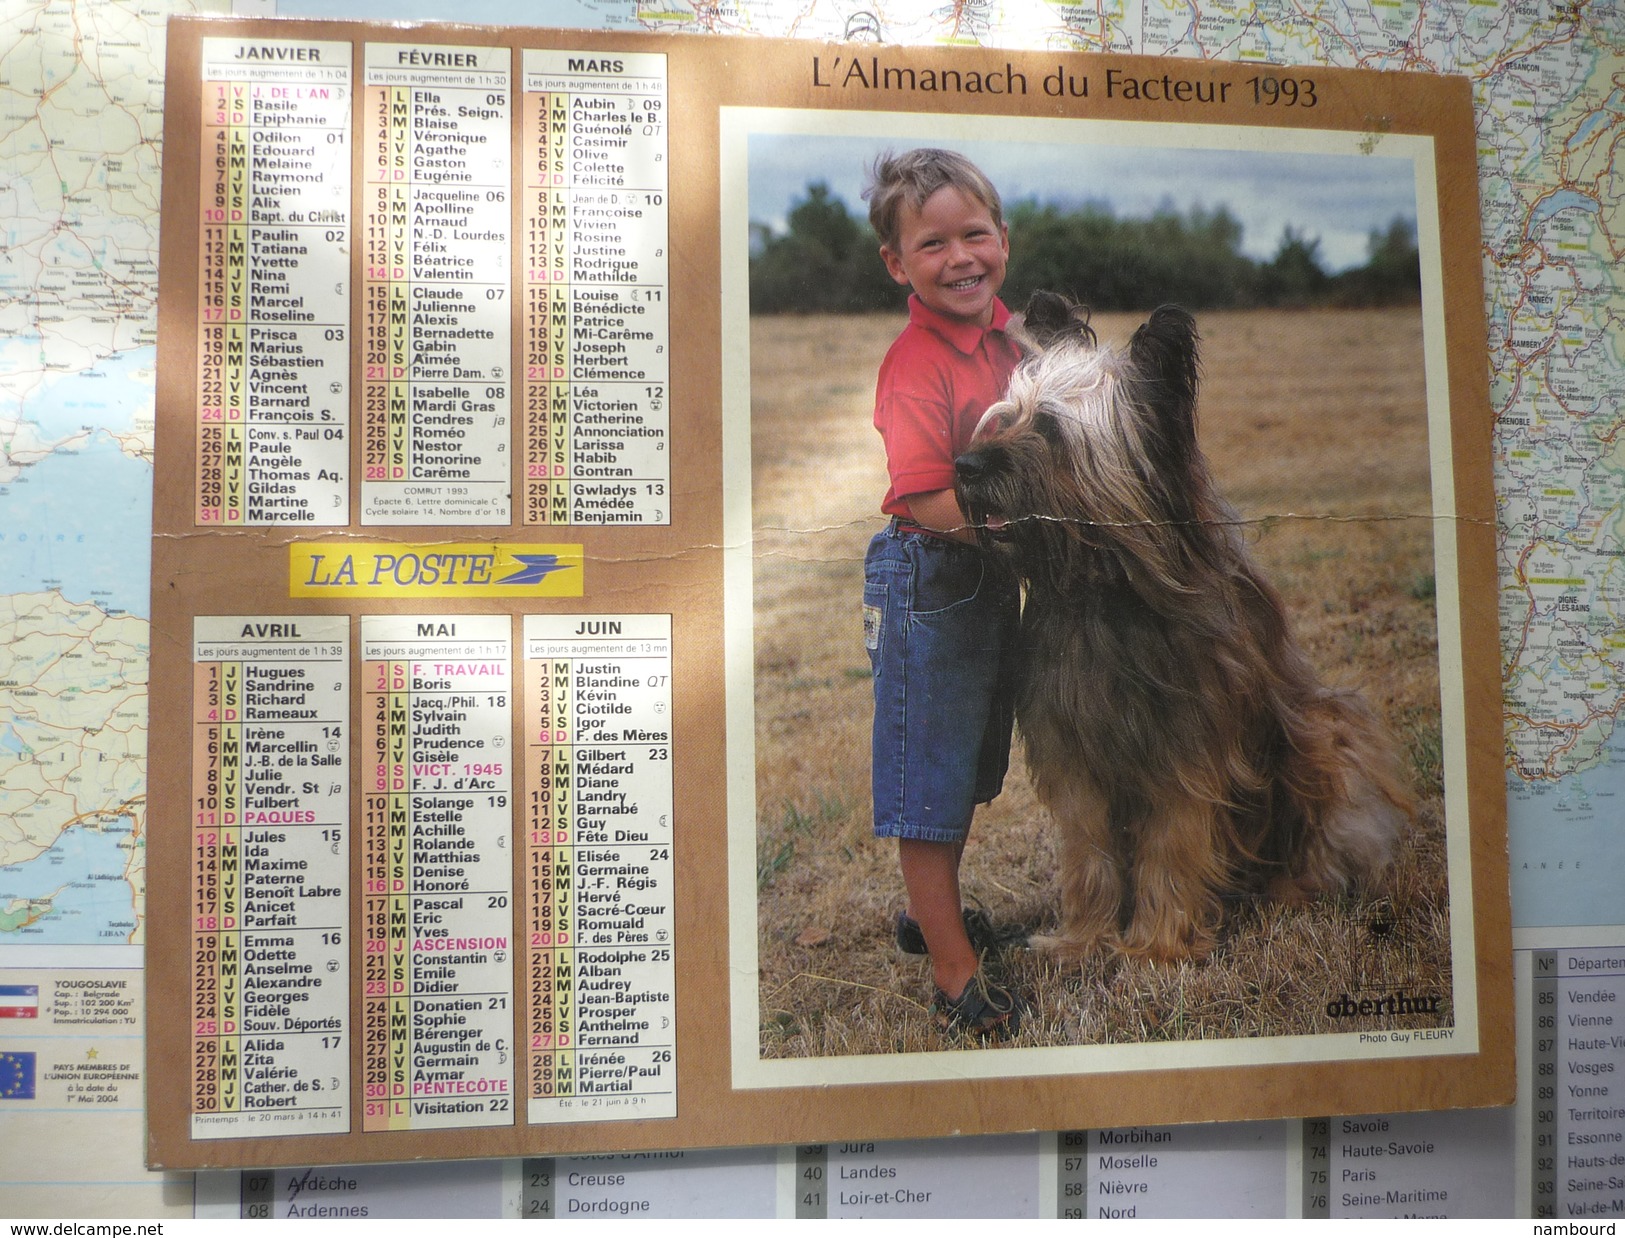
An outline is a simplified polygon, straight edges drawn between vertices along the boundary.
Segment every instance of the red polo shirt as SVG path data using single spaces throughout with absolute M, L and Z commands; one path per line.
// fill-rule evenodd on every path
M 877 384 L 874 423 L 884 442 L 891 485 L 881 506 L 884 513 L 909 519 L 908 497 L 954 487 L 954 459 L 966 449 L 984 412 L 1004 396 L 1007 382 L 1020 357 L 1017 347 L 1003 332 L 1011 314 L 1002 302 L 995 298 L 991 324 L 987 329 L 943 317 L 911 294 L 909 301 L 910 322 L 892 345 L 880 369 Z

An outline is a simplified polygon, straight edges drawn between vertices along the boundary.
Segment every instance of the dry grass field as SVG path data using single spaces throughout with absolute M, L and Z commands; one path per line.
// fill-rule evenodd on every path
M 1206 367 L 1199 430 L 1222 489 L 1249 522 L 1255 553 L 1286 599 L 1298 633 L 1326 679 L 1363 689 L 1405 748 L 1420 810 L 1384 896 L 1289 910 L 1248 900 L 1230 907 L 1221 947 L 1203 964 L 1160 966 L 1099 958 L 1069 969 L 1021 949 L 1005 949 L 991 965 L 1034 1001 L 1034 1016 L 1013 1044 L 1034 1046 L 1249 1037 L 1451 1023 L 1448 905 L 1444 853 L 1432 543 L 1419 316 L 1414 310 L 1199 315 Z M 886 484 L 881 444 L 871 425 L 873 377 L 901 319 L 769 317 L 752 322 L 758 910 L 762 1055 L 807 1057 L 960 1048 L 938 1036 L 925 1009 L 932 989 L 927 961 L 897 953 L 890 924 L 903 899 L 894 843 L 872 838 L 868 787 L 870 675 L 861 632 L 862 558 Z M 1051 829 L 1028 784 L 1018 753 L 1003 796 L 979 811 L 964 862 L 964 890 L 1001 925 L 1035 932 L 1054 920 Z M 1340 996 L 1398 992 L 1443 995 L 1439 1015 L 1401 1020 L 1330 1019 L 1325 1007 Z M 1103 340 L 1125 340 L 1139 320 L 1100 314 L 1095 321 Z

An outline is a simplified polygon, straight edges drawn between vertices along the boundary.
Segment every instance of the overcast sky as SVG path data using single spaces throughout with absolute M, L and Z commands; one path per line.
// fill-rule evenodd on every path
M 1321 240 L 1320 261 L 1329 272 L 1365 264 L 1369 233 L 1384 229 L 1396 215 L 1414 222 L 1417 212 L 1412 164 L 1408 158 L 1239 150 L 1148 148 L 1101 145 L 959 141 L 947 143 L 983 168 L 1007 205 L 1029 198 L 1067 208 L 1093 201 L 1108 206 L 1120 218 L 1140 218 L 1167 204 L 1182 214 L 1198 204 L 1211 210 L 1224 205 L 1245 229 L 1241 248 L 1248 256 L 1266 260 L 1274 256 L 1286 225 Z M 750 219 L 782 229 L 787 212 L 812 180 L 824 180 L 856 216 L 867 219 L 867 205 L 861 198 L 866 168 L 879 152 L 933 143 L 888 138 L 756 133 L 750 137 Z

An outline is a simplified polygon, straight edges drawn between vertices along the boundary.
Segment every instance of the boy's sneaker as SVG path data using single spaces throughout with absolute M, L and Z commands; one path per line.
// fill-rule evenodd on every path
M 1000 937 L 985 912 L 978 908 L 965 908 L 962 913 L 967 936 L 973 949 L 979 953 L 1002 944 Z M 920 925 L 905 910 L 898 913 L 895 923 L 895 939 L 898 949 L 905 954 L 924 955 L 929 953 Z
M 940 1031 L 946 1034 L 968 1034 L 984 1040 L 1006 1040 L 1018 1034 L 1023 1017 L 1031 1008 L 1023 998 L 988 980 L 979 968 L 958 999 L 951 999 L 940 989 L 935 992 L 930 1011 Z

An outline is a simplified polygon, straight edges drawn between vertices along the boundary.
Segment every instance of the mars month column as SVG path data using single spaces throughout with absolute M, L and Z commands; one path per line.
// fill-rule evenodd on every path
M 343 1132 L 349 1129 L 348 949 L 349 883 L 349 619 L 335 616 L 198 617 L 194 618 L 192 764 L 192 1136 L 200 1139 Z
M 496 1125 L 513 1123 L 512 873 L 510 623 L 506 616 L 362 617 L 363 884 L 363 1004 L 365 1130 L 394 1130 Z
M 511 512 L 510 394 L 511 342 L 510 264 L 511 203 L 510 50 L 371 42 L 365 48 L 363 119 L 363 447 L 362 522 L 368 524 L 507 524 Z
M 523 54 L 522 220 L 523 324 L 523 521 L 527 524 L 662 524 L 670 521 L 669 408 L 666 56 L 655 53 L 595 53 L 526 49 Z
M 524 891 L 527 944 L 528 1120 L 535 1123 L 675 1116 L 673 913 L 670 615 L 526 615 L 524 625 L 526 746 Z
M 348 524 L 348 458 L 351 47 L 346 43 L 267 39 L 204 38 L 202 49 L 196 479 L 196 525 Z

